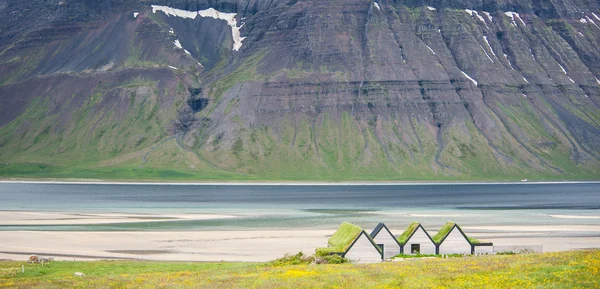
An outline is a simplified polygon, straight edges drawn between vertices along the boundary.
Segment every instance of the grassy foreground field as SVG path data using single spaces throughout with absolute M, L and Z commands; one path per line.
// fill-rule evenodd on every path
M 56 262 L 42 267 L 38 265 L 26 265 L 25 274 L 7 272 L 16 272 L 25 262 L 0 261 L 0 288 L 182 288 L 186 287 L 203 288 L 533 288 L 599 288 L 600 264 L 600 250 L 521 255 L 508 255 L 439 259 L 408 260 L 403 262 L 362 265 L 345 264 L 341 265 L 310 265 L 276 266 L 269 264 L 235 263 L 183 263 L 110 261 L 88 262 Z M 75 277 L 74 272 L 84 272 L 86 277 Z

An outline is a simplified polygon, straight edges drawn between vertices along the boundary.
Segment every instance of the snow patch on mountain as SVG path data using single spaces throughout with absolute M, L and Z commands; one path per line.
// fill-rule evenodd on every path
M 516 27 L 517 26 L 515 18 L 516 19 L 517 19 L 524 25 L 522 26 L 526 26 L 525 22 L 524 22 L 520 16 L 520 14 L 515 12 L 509 12 L 511 11 L 503 13 L 507 16 L 510 17 L 512 21 L 512 25 Z
M 435 51 L 429 46 L 427 44 L 426 47 L 435 55 L 436 55 Z
M 468 75 L 468 74 L 461 70 L 461 73 L 467 78 L 475 84 L 476 87 L 478 84 L 478 82 L 474 79 Z
M 493 18 L 489 12 L 484 11 L 482 12 L 486 15 L 490 22 L 493 22 Z
M 481 48 L 484 52 L 489 60 L 493 63 L 494 63 L 493 59 L 492 59 L 485 49 L 481 44 L 480 46 Z
M 173 43 L 177 48 L 181 49 L 183 48 L 179 40 L 177 38 Z
M 483 36 L 483 38 L 489 49 L 493 55 L 497 57 L 488 40 L 488 37 L 487 36 Z
M 473 16 L 477 17 L 480 21 L 484 23 L 487 29 L 489 29 L 489 28 L 486 22 L 482 16 L 476 11 L 468 9 L 465 9 L 466 12 L 472 16 Z
M 199 16 L 200 17 L 211 18 L 219 20 L 225 20 L 232 29 L 232 37 L 234 42 L 233 47 L 233 51 L 237 51 L 242 47 L 242 43 L 245 37 L 241 37 L 241 33 L 240 30 L 244 24 L 242 23 L 239 27 L 236 19 L 236 13 L 227 13 L 221 12 L 213 8 L 197 11 L 188 11 L 165 6 L 155 5 L 151 5 L 153 13 L 160 11 L 164 13 L 169 17 L 173 16 L 177 17 L 190 19 L 194 19 Z

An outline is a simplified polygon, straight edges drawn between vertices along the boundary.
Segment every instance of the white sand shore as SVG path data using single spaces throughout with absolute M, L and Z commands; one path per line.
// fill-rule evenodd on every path
M 162 222 L 171 221 L 194 220 L 203 220 L 218 219 L 233 218 L 236 216 L 220 214 L 161 214 L 157 215 L 151 214 L 130 214 L 108 213 L 80 213 L 40 212 L 36 211 L 32 212 L 24 211 L 0 211 L 0 226 L 5 225 L 73 225 L 98 224 L 135 223 Z
M 0 232 L 0 259 L 25 260 L 31 254 L 39 254 L 65 260 L 124 259 L 136 259 L 166 261 L 237 261 L 260 262 L 273 260 L 287 253 L 294 254 L 298 252 L 313 253 L 315 248 L 325 246 L 328 238 L 335 230 L 259 230 L 257 231 L 188 231 L 166 232 L 100 232 L 6 231 Z M 477 226 L 479 227 L 463 227 L 469 236 L 492 242 L 496 245 L 542 245 L 544 251 L 559 251 L 589 248 L 600 248 L 600 226 L 546 226 L 542 229 L 536 226 Z M 575 236 L 579 233 L 587 236 Z
M 303 231 L 269 230 L 271 231 L 246 231 L 148 232 L 60 232 L 6 231 L 0 233 L 0 259 L 6 258 L 16 260 L 26 260 L 30 254 L 40 254 L 46 256 L 59 256 L 55 259 L 78 260 L 103 259 L 136 259 L 168 261 L 238 261 L 259 262 L 273 260 L 287 253 L 296 253 L 300 251 L 313 254 L 315 248 L 324 246 L 331 231 L 327 230 Z

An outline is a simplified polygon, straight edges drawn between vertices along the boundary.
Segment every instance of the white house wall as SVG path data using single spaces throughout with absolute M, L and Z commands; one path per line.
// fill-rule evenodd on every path
M 412 254 L 411 249 L 411 244 L 420 244 L 420 254 L 436 254 L 436 248 L 434 244 L 426 234 L 422 227 L 419 227 L 414 233 L 404 246 L 404 254 Z
M 471 245 L 455 226 L 439 246 L 439 254 L 471 254 Z
M 390 258 L 395 256 L 399 254 L 400 252 L 400 247 L 393 236 L 389 234 L 387 230 L 383 229 L 373 238 L 376 244 L 383 244 L 384 246 L 384 259 Z
M 357 263 L 374 263 L 381 262 L 381 255 L 377 249 L 364 234 L 361 234 L 358 240 L 354 244 L 348 251 L 345 255 L 345 259 L 346 258 L 353 261 Z
M 474 254 L 479 255 L 489 255 L 494 254 L 494 248 L 491 244 L 491 246 L 474 246 Z

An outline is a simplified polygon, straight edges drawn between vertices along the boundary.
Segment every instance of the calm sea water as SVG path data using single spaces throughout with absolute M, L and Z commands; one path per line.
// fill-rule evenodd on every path
M 368 227 L 380 221 L 393 225 L 403 226 L 413 221 L 417 221 L 436 226 L 450 220 L 467 225 L 532 225 L 581 224 L 600 225 L 600 183 L 532 184 L 489 184 L 347 185 L 168 185 L 78 184 L 46 184 L 0 183 L 0 210 L 30 210 L 76 212 L 115 212 L 138 213 L 213 213 L 237 215 L 234 219 L 102 225 L 60 226 L 0 226 L 0 230 L 191 230 L 289 228 L 333 228 L 343 221 L 351 221 Z

